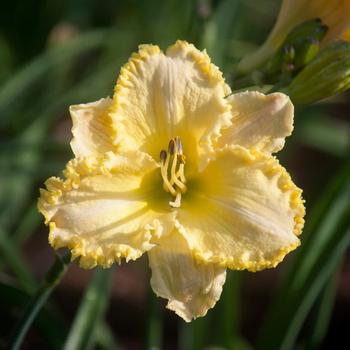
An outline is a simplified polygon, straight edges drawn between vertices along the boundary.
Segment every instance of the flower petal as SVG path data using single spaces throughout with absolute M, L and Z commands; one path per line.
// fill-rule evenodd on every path
M 157 159 L 161 149 L 166 149 L 170 138 L 177 136 L 181 137 L 185 148 L 193 144 L 199 153 L 204 154 L 210 148 L 212 140 L 219 136 L 221 128 L 230 124 L 230 104 L 223 98 L 230 93 L 230 88 L 226 85 L 218 68 L 211 63 L 207 53 L 198 51 L 192 44 L 179 41 L 167 49 L 166 56 L 157 46 L 149 45 L 140 45 L 138 54 L 133 54 L 129 61 L 121 70 L 115 90 L 113 110 L 113 115 L 118 126 L 118 141 L 122 149 L 140 149 L 150 154 Z
M 290 135 L 293 129 L 293 121 L 294 107 L 287 95 L 280 93 L 273 93 L 268 95 L 258 92 L 250 92 L 248 91 L 231 95 L 228 99 L 232 106 L 232 125 L 223 131 L 219 142 L 220 146 L 229 145 L 240 145 L 246 148 L 255 148 L 268 153 L 276 152 L 283 148 L 285 137 Z
M 72 133 L 74 137 L 71 143 L 71 147 L 76 157 L 85 157 L 102 154 L 108 151 L 115 151 L 116 149 L 115 140 L 116 138 L 114 126 L 111 118 L 109 114 L 109 110 L 112 104 L 112 99 L 108 98 L 104 98 L 95 102 L 70 106 L 70 111 L 73 123 Z
M 212 308 L 219 299 L 226 276 L 226 269 L 213 265 L 204 265 L 195 261 L 184 238 L 175 230 L 171 234 L 163 237 L 157 242 L 156 247 L 148 252 L 150 266 L 152 270 L 151 287 L 158 296 L 168 299 L 167 307 L 188 322 L 195 318 L 203 316 L 207 313 L 208 309 Z
M 68 247 L 72 252 L 72 258 L 80 256 L 80 265 L 85 268 L 91 268 L 97 265 L 108 267 L 115 261 L 119 262 L 123 258 L 135 260 L 152 247 L 151 239 L 153 235 L 160 236 L 165 232 L 173 227 L 173 215 L 167 207 L 157 209 L 147 200 L 154 195 L 143 183 L 155 168 L 158 175 L 157 165 L 151 158 L 141 153 L 124 156 L 107 153 L 104 158 L 96 158 L 74 159 L 68 163 L 65 173 L 66 181 L 54 177 L 47 180 L 46 184 L 47 190 L 41 190 L 41 194 L 38 204 L 39 211 L 45 216 L 46 224 L 50 224 L 49 242 L 55 248 Z M 134 162 L 128 161 L 131 156 Z
M 341 38 L 350 26 L 350 0 L 334 0 L 330 2 L 323 0 L 325 2 L 323 4 L 318 1 L 313 0 L 309 8 L 310 16 L 314 14 L 314 18 L 317 17 L 321 18 L 322 22 L 328 26 L 328 31 L 322 43 L 323 47 L 333 41 L 341 39 Z
M 188 180 L 188 192 L 183 197 L 183 201 L 177 217 L 178 222 L 176 226 L 187 240 L 196 257 L 200 261 L 216 263 L 232 269 L 247 269 L 251 271 L 255 271 L 276 266 L 282 260 L 286 254 L 297 247 L 300 243 L 297 237 L 301 232 L 305 210 L 301 196 L 301 190 L 294 185 L 289 175 L 276 159 L 264 153 L 256 151 L 252 152 L 244 148 L 237 146 L 218 151 L 216 160 L 212 161 L 198 179 Z

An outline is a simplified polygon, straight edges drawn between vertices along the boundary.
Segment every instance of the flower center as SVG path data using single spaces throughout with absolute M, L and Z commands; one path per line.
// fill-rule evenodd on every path
M 181 198 L 182 194 L 186 192 L 187 188 L 185 184 L 186 180 L 184 173 L 185 159 L 183 152 L 183 147 L 181 141 L 179 137 L 174 137 L 176 138 L 171 139 L 168 146 L 168 151 L 163 150 L 160 152 L 161 168 L 161 173 L 163 181 L 163 187 L 165 191 L 170 193 L 175 199 L 169 202 L 169 205 L 174 208 L 179 208 L 181 205 Z

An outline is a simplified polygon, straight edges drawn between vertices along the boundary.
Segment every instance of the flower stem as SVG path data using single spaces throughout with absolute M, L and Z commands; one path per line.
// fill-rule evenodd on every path
M 209 335 L 211 330 L 210 328 L 211 314 L 209 314 L 205 317 L 201 318 L 191 321 L 191 323 L 186 323 L 182 320 L 179 320 L 179 341 L 178 350 L 182 349 L 201 350 L 205 348 L 207 344 L 208 340 L 208 333 Z
M 148 312 L 147 323 L 146 348 L 149 350 L 158 350 L 162 348 L 162 319 L 158 300 L 150 287 L 148 293 Z
M 324 339 L 327 334 L 329 324 L 331 320 L 332 315 L 332 311 L 334 306 L 337 288 L 339 283 L 340 270 L 343 265 L 343 258 L 335 270 L 328 283 L 324 286 L 323 290 L 320 294 L 314 308 L 313 321 L 310 325 L 309 335 L 307 338 L 307 345 L 304 347 L 309 350 L 313 350 L 320 349 L 322 345 Z
M 61 256 L 57 255 L 53 264 L 46 274 L 43 282 L 33 297 L 28 305 L 26 310 L 22 318 L 18 324 L 10 340 L 8 349 L 13 350 L 17 350 L 21 346 L 22 342 L 28 331 L 31 325 L 53 291 L 57 285 L 58 285 L 65 273 L 67 264 L 70 262 L 70 253 L 68 252 Z
M 231 349 L 236 347 L 239 340 L 238 337 L 238 332 L 240 295 L 241 279 L 242 275 L 238 272 L 228 271 L 225 286 L 222 297 L 223 298 L 222 305 L 225 308 L 222 311 L 223 324 L 222 329 L 222 339 L 224 339 L 224 344 L 227 349 Z

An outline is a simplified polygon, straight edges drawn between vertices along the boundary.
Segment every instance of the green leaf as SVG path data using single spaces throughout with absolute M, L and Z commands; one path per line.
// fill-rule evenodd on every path
M 343 157 L 348 154 L 350 146 L 350 128 L 349 124 L 331 117 L 319 113 L 308 117 L 303 120 L 299 120 L 300 122 L 297 127 L 297 131 L 295 135 L 298 141 L 321 151 L 338 157 Z
M 83 52 L 95 48 L 104 44 L 104 39 L 106 35 L 106 31 L 98 30 L 99 31 L 89 32 L 69 41 L 63 45 L 50 49 L 27 65 L 0 87 L 0 112 L 2 116 L 1 121 L 1 126 L 3 126 L 6 122 L 12 118 L 14 110 L 18 109 L 22 103 L 23 96 L 31 90 L 31 88 L 37 80 L 45 76 L 49 70 L 56 66 L 62 65 L 67 61 L 69 61 Z M 11 113 L 6 113 L 6 111 L 11 105 Z
M 21 220 L 14 231 L 11 235 L 11 237 L 17 244 L 25 242 L 28 237 L 42 224 L 42 218 L 38 211 L 37 206 L 37 199 L 28 208 Z
M 99 350 L 116 350 L 121 349 L 120 345 L 117 342 L 114 336 L 113 335 L 112 331 L 106 322 L 100 322 L 97 326 L 95 337 L 96 339 L 96 349 Z
M 223 66 L 225 53 L 227 53 L 228 41 L 230 37 L 230 33 L 234 32 L 234 28 L 236 24 L 236 19 L 239 13 L 239 1 L 233 0 L 225 0 L 220 2 L 215 11 L 205 25 L 202 39 L 201 46 L 207 50 L 214 63 L 219 66 L 223 70 L 225 70 Z
M 97 269 L 89 286 L 85 293 L 76 315 L 63 349 L 66 350 L 82 350 L 91 349 L 96 339 L 96 330 L 103 319 L 106 308 L 108 304 L 111 284 L 111 269 Z
M 190 24 L 191 14 L 193 10 L 193 0 L 169 0 L 165 1 L 153 0 L 149 0 L 146 2 L 139 2 L 139 10 L 141 15 L 142 31 L 139 35 L 139 39 L 141 37 L 148 42 L 154 42 L 162 47 L 165 47 L 172 44 L 177 40 L 185 37 Z
M 44 307 L 34 322 L 34 325 L 38 330 L 50 349 L 58 350 L 62 349 L 63 341 L 66 335 L 66 331 L 63 320 L 49 307 Z M 2 303 L 2 316 L 6 319 L 9 317 L 14 317 L 13 310 L 19 307 L 23 308 L 27 305 L 31 298 L 29 294 L 20 289 L 19 289 L 7 281 L 0 281 L 0 292 Z
M 237 271 L 233 271 L 227 270 L 227 276 L 220 299 L 212 312 L 213 313 L 212 332 L 214 345 L 228 349 L 236 349 L 236 346 L 239 341 L 239 332 L 238 328 L 239 318 L 239 308 L 240 292 L 242 273 Z
M 307 342 L 304 348 L 306 350 L 316 350 L 321 348 L 322 342 L 327 332 L 328 325 L 329 325 L 335 300 L 339 279 L 339 275 L 341 264 L 338 268 L 333 274 L 330 281 L 326 285 L 323 289 L 320 295 L 316 304 L 316 309 L 313 315 L 311 324 L 311 328 L 307 337 Z
M 28 292 L 32 292 L 35 288 L 36 284 L 35 280 L 27 265 L 23 260 L 21 255 L 16 246 L 11 238 L 6 236 L 2 230 L 0 230 L 0 244 L 1 260 L 7 264 L 7 265 L 17 277 L 21 286 L 22 286 L 24 290 Z
M 66 253 L 65 255 L 61 257 L 58 254 L 53 264 L 46 274 L 43 283 L 31 300 L 26 309 L 23 316 L 17 326 L 10 340 L 8 348 L 10 350 L 15 350 L 19 349 L 27 333 L 33 322 L 55 288 L 61 280 L 66 270 L 66 267 L 70 260 L 70 254 Z

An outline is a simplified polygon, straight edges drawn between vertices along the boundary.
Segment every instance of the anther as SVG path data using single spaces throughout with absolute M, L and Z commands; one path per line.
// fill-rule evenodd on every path
M 168 146 L 168 151 L 170 155 L 174 155 L 175 151 L 175 140 L 173 139 L 171 139 Z
M 160 159 L 162 163 L 166 163 L 165 162 L 167 158 L 167 152 L 165 150 L 161 150 L 160 155 Z

